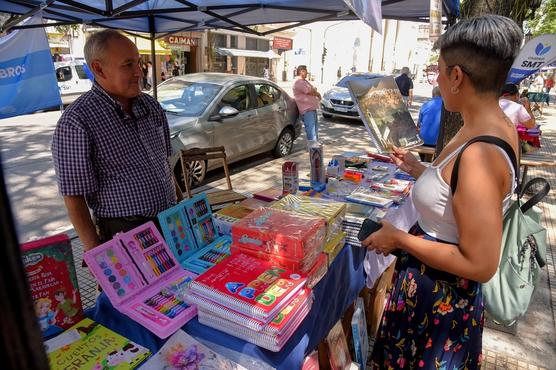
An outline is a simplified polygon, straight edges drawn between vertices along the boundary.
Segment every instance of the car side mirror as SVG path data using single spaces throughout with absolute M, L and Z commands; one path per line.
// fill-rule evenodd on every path
M 219 110 L 218 115 L 222 118 L 232 117 L 240 113 L 239 112 L 239 111 L 233 107 L 229 106 L 224 106 Z

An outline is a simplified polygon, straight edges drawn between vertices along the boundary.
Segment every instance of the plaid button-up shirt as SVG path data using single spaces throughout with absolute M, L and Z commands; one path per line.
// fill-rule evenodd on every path
M 133 118 L 124 112 L 121 104 L 108 95 L 96 82 L 90 90 L 68 107 L 59 120 L 53 136 L 52 150 L 55 169 L 61 194 L 65 196 L 84 195 L 87 203 L 97 217 L 153 216 L 175 204 L 176 196 L 172 172 L 168 159 L 171 154 L 171 149 L 168 123 L 164 112 L 156 100 L 147 94 L 141 94 L 132 101 Z

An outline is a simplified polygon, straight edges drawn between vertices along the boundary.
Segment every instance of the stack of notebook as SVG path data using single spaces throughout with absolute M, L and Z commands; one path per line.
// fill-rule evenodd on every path
M 191 285 L 190 301 L 198 306 L 199 321 L 204 324 L 273 351 L 279 351 L 307 315 L 311 307 L 311 290 L 304 287 L 306 283 L 305 277 L 246 254 L 238 253 L 231 256 L 208 270 L 197 278 Z

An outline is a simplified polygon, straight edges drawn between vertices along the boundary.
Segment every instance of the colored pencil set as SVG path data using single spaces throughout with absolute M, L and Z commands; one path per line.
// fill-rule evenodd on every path
M 159 242 L 154 235 L 150 229 L 148 229 L 141 232 L 137 233 L 134 237 L 139 244 L 143 249 L 146 249 L 158 243 Z
M 168 317 L 173 319 L 182 312 L 189 307 L 187 304 L 179 299 L 172 293 L 166 289 L 164 289 L 152 297 L 144 301 L 145 304 L 153 308 L 157 311 L 162 313 Z
M 174 260 L 170 256 L 167 250 L 164 247 L 160 246 L 155 249 L 150 250 L 149 252 L 145 253 L 146 260 L 148 261 L 156 276 L 159 276 L 163 273 L 170 270 L 171 268 L 175 266 Z

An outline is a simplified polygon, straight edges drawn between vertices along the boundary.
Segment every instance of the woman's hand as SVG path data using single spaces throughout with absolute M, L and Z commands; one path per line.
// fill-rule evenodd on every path
M 380 221 L 382 226 L 379 230 L 373 233 L 368 237 L 362 241 L 362 245 L 369 250 L 374 250 L 378 254 L 382 254 L 386 256 L 399 247 L 398 237 L 402 231 L 393 226 L 391 223 L 385 220 Z
M 393 147 L 393 152 L 390 156 L 394 164 L 402 170 L 406 172 L 416 178 L 418 178 L 423 171 L 425 167 L 418 161 L 416 157 L 407 150 Z

